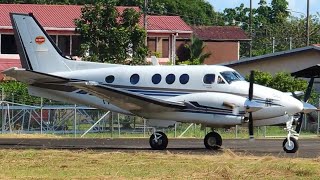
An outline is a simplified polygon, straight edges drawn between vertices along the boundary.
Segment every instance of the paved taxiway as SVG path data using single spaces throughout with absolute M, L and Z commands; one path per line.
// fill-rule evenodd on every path
M 150 148 L 148 143 L 149 139 L 145 138 L 137 138 L 133 139 L 121 138 L 112 139 L 108 138 L 104 139 L 88 138 L 43 138 L 39 139 L 31 138 L 26 139 L 22 138 L 0 138 L 0 149 L 25 149 L 29 148 L 40 149 L 75 149 L 73 150 L 82 149 L 89 149 L 107 151 L 152 151 Z M 283 139 L 255 139 L 253 142 L 246 139 L 230 140 L 223 140 L 223 149 L 230 149 L 235 153 L 241 155 L 247 155 L 264 156 L 266 155 L 280 157 L 291 157 L 314 158 L 320 157 L 320 141 L 319 137 L 314 139 L 300 139 L 299 144 L 300 148 L 298 152 L 294 154 L 287 154 L 282 149 L 282 143 Z M 169 139 L 169 144 L 166 152 L 168 151 L 174 153 L 199 154 L 215 154 L 223 152 L 221 151 L 212 151 L 204 149 L 203 140 L 201 139 L 192 139 Z

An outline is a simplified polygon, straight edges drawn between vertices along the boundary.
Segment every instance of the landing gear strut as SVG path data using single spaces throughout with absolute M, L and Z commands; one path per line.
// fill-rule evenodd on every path
M 155 132 L 150 136 L 149 143 L 152 149 L 157 150 L 162 150 L 166 149 L 166 148 L 168 144 L 168 139 L 164 132 L 156 131 L 158 132 Z
M 208 133 L 205 137 L 204 140 L 204 144 L 206 148 L 212 150 L 216 150 L 220 148 L 221 148 L 222 143 L 222 139 L 221 137 L 218 133 L 213 131 L 213 132 Z
M 283 150 L 287 153 L 294 153 L 299 149 L 298 138 L 299 134 L 292 128 L 293 118 L 292 116 L 291 119 L 291 120 L 286 123 L 286 127 L 285 129 L 288 133 L 287 138 L 285 138 L 282 145 L 283 145 Z

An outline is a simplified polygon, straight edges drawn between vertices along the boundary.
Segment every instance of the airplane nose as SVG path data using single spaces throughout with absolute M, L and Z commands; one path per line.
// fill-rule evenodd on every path
M 286 110 L 287 108 L 287 113 L 292 115 L 297 113 L 302 112 L 304 107 L 303 102 L 302 102 L 291 96 L 289 96 L 283 100 L 286 101 L 285 104 Z

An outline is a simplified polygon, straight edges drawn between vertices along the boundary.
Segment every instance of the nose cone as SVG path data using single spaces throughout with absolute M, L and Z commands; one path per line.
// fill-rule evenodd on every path
M 289 115 L 293 115 L 295 114 L 303 111 L 304 106 L 302 102 L 291 96 L 287 95 L 283 98 L 282 97 L 282 102 L 281 104 L 285 107 L 286 111 Z

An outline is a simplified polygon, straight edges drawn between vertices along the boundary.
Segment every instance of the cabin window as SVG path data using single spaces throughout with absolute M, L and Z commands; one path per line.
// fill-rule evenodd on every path
M 113 83 L 115 79 L 116 78 L 112 75 L 110 75 L 106 77 L 105 80 L 107 83 Z
M 166 80 L 167 84 L 173 84 L 175 81 L 175 75 L 174 74 L 170 74 L 166 76 Z
M 187 84 L 189 80 L 189 75 L 187 74 L 182 74 L 179 79 L 180 83 L 183 84 Z
M 160 74 L 155 74 L 152 76 L 152 80 L 153 84 L 159 84 L 161 80 L 161 78 L 162 78 Z
M 133 85 L 138 83 L 140 78 L 138 74 L 133 74 L 130 78 L 131 85 L 132 83 Z
M 206 84 L 210 84 L 214 83 L 215 75 L 216 74 L 206 74 L 203 79 L 203 82 Z

